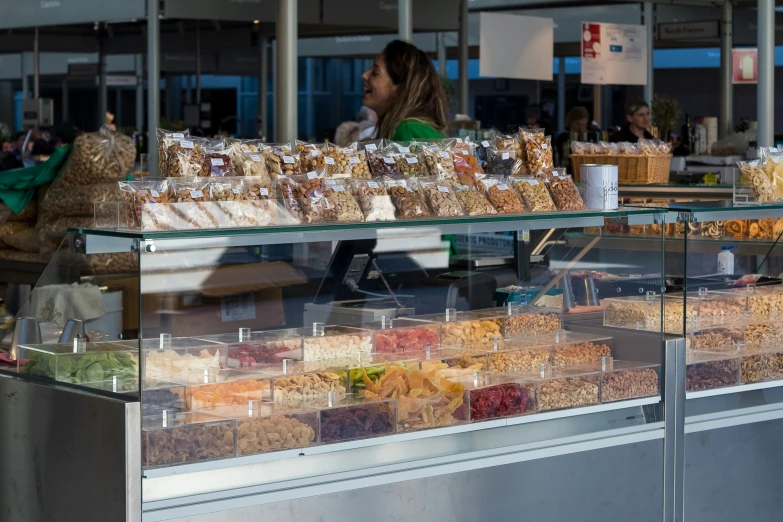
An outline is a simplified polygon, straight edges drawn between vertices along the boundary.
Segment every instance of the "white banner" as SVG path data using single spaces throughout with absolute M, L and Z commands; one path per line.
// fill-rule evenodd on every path
M 552 19 L 484 12 L 480 14 L 480 76 L 485 77 L 512 78 L 551 81 L 553 77 L 554 32 Z
M 581 52 L 582 62 L 581 84 L 647 85 L 647 56 L 646 27 L 642 25 L 628 25 L 582 22 Z

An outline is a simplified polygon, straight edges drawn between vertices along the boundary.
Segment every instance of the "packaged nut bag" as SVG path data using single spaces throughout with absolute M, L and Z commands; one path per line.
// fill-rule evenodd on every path
M 527 161 L 527 165 L 530 170 L 537 170 L 543 168 L 554 168 L 551 140 L 549 136 L 545 136 L 543 130 L 526 130 L 520 129 L 520 135 L 525 145 Z
M 496 147 L 491 147 L 487 152 L 488 156 L 486 173 L 506 176 L 510 175 L 521 167 L 521 162 L 517 166 L 517 151 L 513 148 L 500 149 Z
M 267 169 L 274 180 L 278 176 L 287 175 L 298 175 L 303 173 L 300 154 L 293 152 L 289 145 L 280 145 L 269 149 L 266 154 Z
M 384 180 L 387 190 L 396 209 L 396 215 L 398 219 L 410 219 L 424 217 L 430 217 L 431 214 L 427 208 L 426 204 L 412 186 L 408 179 L 387 177 Z
M 435 177 L 428 177 L 426 178 L 417 178 L 414 184 L 433 214 L 437 216 L 460 216 L 464 214 L 458 199 L 447 183 L 442 182 Z
M 386 190 L 385 184 L 380 180 L 351 180 L 350 183 L 353 195 L 358 201 L 366 221 L 396 221 L 395 208 Z
M 210 203 L 209 178 L 180 178 L 174 184 L 174 197 L 172 205 L 176 214 L 180 217 L 183 228 L 207 229 L 217 227 L 217 220 L 212 214 L 213 209 Z
M 517 190 L 526 206 L 530 212 L 555 212 L 557 209 L 543 180 L 532 177 L 520 177 L 510 179 L 512 184 Z
M 466 185 L 458 185 L 453 189 L 456 197 L 466 215 L 470 216 L 487 215 L 493 215 L 498 213 L 486 198 L 483 193 L 479 192 L 475 187 Z
M 499 214 L 513 214 L 524 213 L 525 209 L 518 197 L 515 190 L 509 186 L 507 180 L 504 178 L 489 176 L 481 180 L 481 184 L 490 203 L 492 204 Z
M 556 174 L 549 177 L 544 180 L 551 195 L 559 210 L 566 211 L 576 211 L 585 210 L 585 205 L 579 192 L 570 175 L 558 175 Z
M 333 179 L 327 179 L 325 182 L 325 190 L 324 195 L 329 201 L 334 208 L 335 216 L 335 220 L 339 222 L 359 222 L 364 221 L 364 216 L 359 205 L 352 195 L 350 190 L 343 180 Z

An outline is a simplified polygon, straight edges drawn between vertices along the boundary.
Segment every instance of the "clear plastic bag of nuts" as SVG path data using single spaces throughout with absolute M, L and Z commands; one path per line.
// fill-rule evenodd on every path
M 530 212 L 556 212 L 557 209 L 543 180 L 537 179 L 533 177 L 512 177 L 510 180 L 511 184 L 516 188 L 522 200 Z
M 559 210 L 568 211 L 576 211 L 585 210 L 585 205 L 581 196 L 570 175 L 555 174 L 545 179 L 545 183 L 549 191 Z
M 428 177 L 415 179 L 415 186 L 434 215 L 443 217 L 464 215 L 461 206 L 455 194 L 447 184 L 442 182 L 435 177 Z
M 475 187 L 466 185 L 456 185 L 453 190 L 456 197 L 466 215 L 470 216 L 487 215 L 493 215 L 498 213 L 486 198 L 483 193 L 478 191 Z
M 514 189 L 508 185 L 506 178 L 488 176 L 480 181 L 487 198 L 499 214 L 511 214 L 524 213 L 525 210 Z
M 324 195 L 333 207 L 335 215 L 335 220 L 339 222 L 359 222 L 364 221 L 364 216 L 359 205 L 352 195 L 350 190 L 343 180 L 339 179 L 327 179 L 325 182 L 325 190 Z
M 396 215 L 398 219 L 410 219 L 424 217 L 430 217 L 430 213 L 425 203 L 417 192 L 412 186 L 410 180 L 400 178 L 386 177 L 384 181 L 387 190 L 396 209 Z
M 174 197 L 172 204 L 175 214 L 182 220 L 177 224 L 177 228 L 189 228 L 202 229 L 215 228 L 219 225 L 213 213 L 213 208 L 209 203 L 211 199 L 209 190 L 210 178 L 180 178 L 174 182 Z
M 527 167 L 531 170 L 554 168 L 553 156 L 551 142 L 551 138 L 545 135 L 543 130 L 528 130 L 520 129 L 520 135 L 525 145 L 525 152 L 527 160 Z
M 358 201 L 366 221 L 396 221 L 395 208 L 387 191 L 385 185 L 381 180 L 351 180 L 350 183 L 353 195 Z

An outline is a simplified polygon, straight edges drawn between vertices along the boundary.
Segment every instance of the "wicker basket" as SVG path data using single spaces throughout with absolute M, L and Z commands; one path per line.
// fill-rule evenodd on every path
M 671 155 L 652 156 L 638 155 L 571 155 L 570 159 L 573 167 L 573 177 L 575 181 L 579 182 L 581 166 L 587 164 L 618 165 L 618 183 L 623 184 L 659 184 L 668 183 L 670 172 Z

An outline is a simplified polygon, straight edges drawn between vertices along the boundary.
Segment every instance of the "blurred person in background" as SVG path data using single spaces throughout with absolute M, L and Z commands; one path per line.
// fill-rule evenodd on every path
M 639 138 L 646 139 L 653 139 L 654 137 L 649 131 L 651 124 L 651 112 L 650 105 L 645 101 L 635 101 L 628 104 L 626 108 L 626 124 L 610 138 L 610 142 L 623 142 L 638 143 Z
M 567 114 L 565 124 L 565 131 L 560 134 L 555 140 L 554 147 L 556 157 L 555 161 L 558 166 L 571 170 L 570 159 L 570 145 L 571 141 L 586 140 L 589 120 L 589 112 L 584 106 L 575 106 L 570 109 Z
M 346 146 L 352 143 L 362 141 L 374 139 L 377 129 L 377 114 L 371 109 L 363 105 L 358 113 L 355 121 L 348 121 L 344 122 L 338 126 L 335 132 L 334 143 L 341 146 Z

